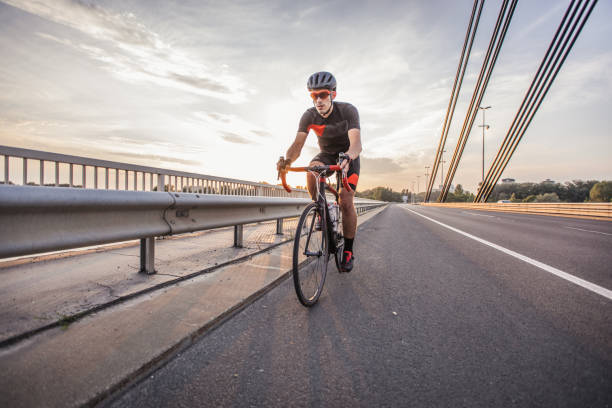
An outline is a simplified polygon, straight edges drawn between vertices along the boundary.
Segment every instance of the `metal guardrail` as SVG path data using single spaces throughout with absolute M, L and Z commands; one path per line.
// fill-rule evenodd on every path
M 277 219 L 277 233 L 282 233 L 282 219 L 299 216 L 311 199 L 293 198 L 215 195 L 168 192 L 145 192 L 23 186 L 0 186 L 0 258 L 32 254 L 137 239 L 141 239 L 141 271 L 154 274 L 154 237 L 192 232 L 221 227 L 234 226 L 234 246 L 242 246 L 242 225 Z M 387 203 L 357 200 L 355 204 L 360 213 Z
M 308 192 L 302 189 L 295 189 L 291 195 L 280 186 L 206 175 L 130 164 L 96 159 L 0 145 L 0 154 L 3 158 L 3 177 L 0 181 L 6 184 L 37 185 L 73 187 L 114 190 L 187 192 L 205 194 L 238 195 L 276 197 L 309 197 Z M 22 173 L 11 180 L 11 169 L 14 165 L 19 167 L 14 173 Z M 61 173 L 68 173 L 67 183 L 60 182 Z
M 429 206 L 453 208 L 460 208 L 477 210 L 518 213 L 568 217 L 605 220 L 612 221 L 612 203 L 421 203 L 421 205 Z

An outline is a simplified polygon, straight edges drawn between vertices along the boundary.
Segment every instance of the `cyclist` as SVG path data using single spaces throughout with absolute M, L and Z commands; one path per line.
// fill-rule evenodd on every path
M 362 150 L 361 141 L 359 115 L 357 109 L 349 103 L 335 101 L 336 95 L 336 78 L 329 72 L 321 71 L 313 74 L 308 78 L 307 87 L 313 100 L 314 106 L 306 110 L 300 120 L 296 137 L 293 143 L 288 149 L 284 159 L 279 160 L 276 167 L 279 171 L 289 166 L 299 157 L 310 129 L 317 135 L 320 151 L 310 162 L 309 166 L 322 165 L 335 165 L 341 159 L 340 167 L 347 172 L 348 182 L 353 192 L 342 188 L 339 192 L 340 198 L 339 202 L 343 220 L 343 232 L 345 243 L 341 266 L 343 271 L 348 272 L 352 270 L 355 258 L 353 250 L 353 244 L 356 232 L 357 216 L 354 204 L 354 195 L 359 177 L 360 167 L 359 155 Z M 312 198 L 316 201 L 316 180 L 314 175 L 307 173 L 307 186 Z

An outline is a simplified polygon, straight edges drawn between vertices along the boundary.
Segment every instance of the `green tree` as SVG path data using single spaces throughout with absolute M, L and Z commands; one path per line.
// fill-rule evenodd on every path
M 612 181 L 602 181 L 593 185 L 589 193 L 589 197 L 591 201 L 598 202 L 610 202 L 612 199 Z
M 553 193 L 549 193 L 541 194 L 536 196 L 536 202 L 558 202 L 560 201 L 558 196 L 556 193 L 552 192 Z
M 370 190 L 366 190 L 362 192 L 357 192 L 356 195 L 357 197 L 366 198 L 382 201 L 393 202 L 402 202 L 402 195 L 398 192 L 394 192 L 391 188 L 383 187 L 376 187 Z
M 530 195 L 526 197 L 521 201 L 526 203 L 531 202 L 536 202 L 537 200 L 537 196 L 535 195 Z
M 578 180 L 574 180 L 571 182 L 565 182 L 565 188 L 562 194 L 559 194 L 561 201 L 572 202 L 586 202 L 589 198 L 590 191 L 594 185 L 599 182 L 596 180 L 590 180 L 586 181 Z
M 474 199 L 474 195 L 468 191 L 463 189 L 462 185 L 458 184 L 455 189 L 453 193 L 448 193 L 446 201 L 449 202 L 464 202 L 473 201 Z

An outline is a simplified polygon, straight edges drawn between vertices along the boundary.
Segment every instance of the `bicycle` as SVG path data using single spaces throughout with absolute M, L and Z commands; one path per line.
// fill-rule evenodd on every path
M 327 267 L 330 255 L 334 255 L 336 266 L 339 272 L 343 272 L 341 268 L 341 259 L 344 246 L 344 238 L 342 232 L 342 221 L 338 203 L 339 197 L 338 191 L 341 184 L 347 191 L 352 191 L 348 183 L 345 170 L 344 172 L 339 165 L 321 165 L 317 166 L 286 168 L 285 172 L 279 172 L 283 187 L 290 193 L 291 189 L 286 182 L 286 172 L 311 172 L 315 175 L 317 188 L 316 195 L 317 199 L 308 205 L 300 216 L 294 240 L 293 257 L 293 280 L 298 299 L 304 306 L 309 307 L 317 303 L 322 291 L 327 272 Z M 335 172 L 337 183 L 335 189 L 327 183 L 327 177 Z M 334 202 L 328 203 L 325 190 L 331 191 L 335 198 Z

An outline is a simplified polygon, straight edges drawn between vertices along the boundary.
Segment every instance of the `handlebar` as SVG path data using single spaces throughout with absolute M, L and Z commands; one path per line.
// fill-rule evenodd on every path
M 301 167 L 289 167 L 284 171 L 279 171 L 279 177 L 281 178 L 282 184 L 285 189 L 290 194 L 292 191 L 291 187 L 286 183 L 286 173 L 290 171 L 293 172 L 303 172 L 312 171 L 321 174 L 330 171 L 332 172 L 337 171 L 343 171 L 339 165 L 317 165 L 319 166 Z M 345 172 L 342 172 L 342 184 L 345 189 L 350 192 L 353 191 L 348 183 L 347 177 Z

